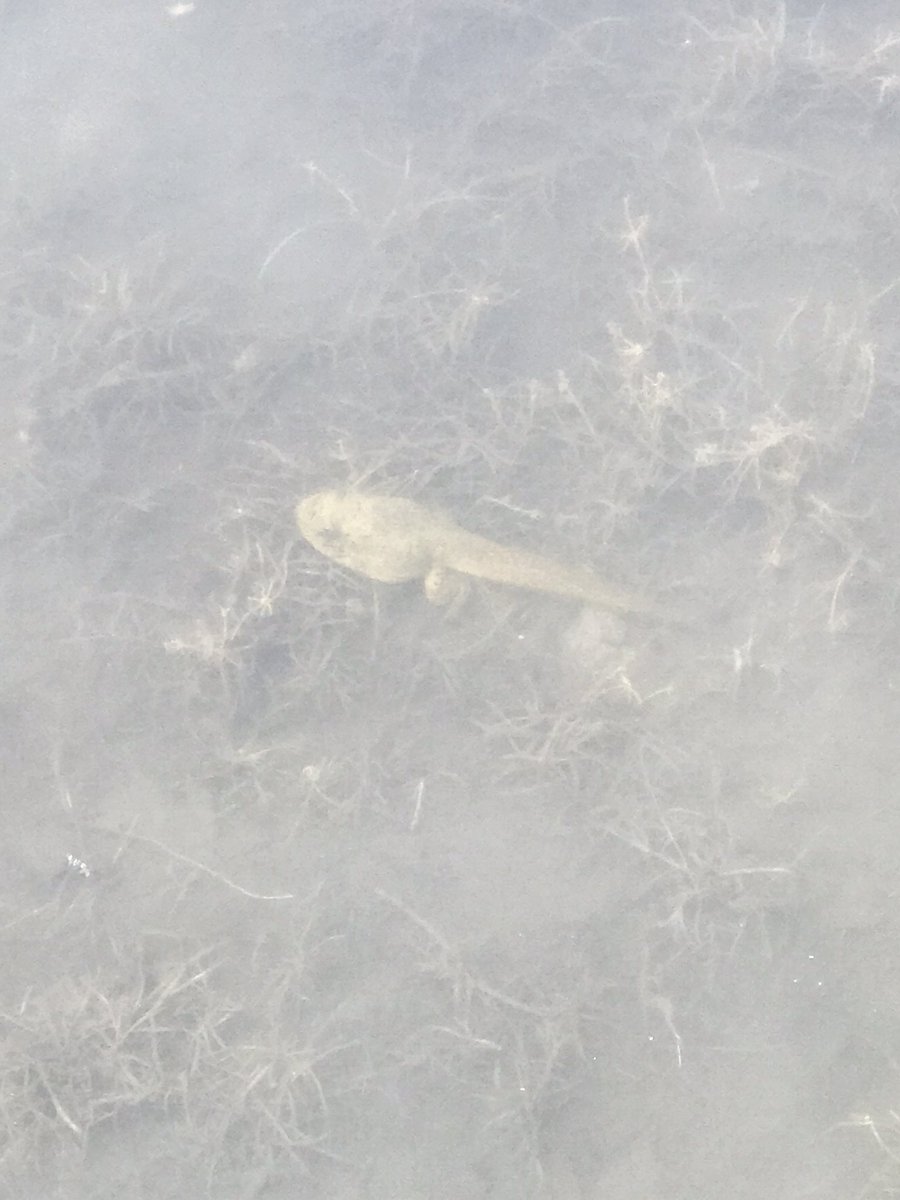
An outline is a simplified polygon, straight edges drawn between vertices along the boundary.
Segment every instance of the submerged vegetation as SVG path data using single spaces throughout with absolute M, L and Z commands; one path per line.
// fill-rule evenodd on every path
M 97 54 L 112 36 L 151 64 L 177 46 L 184 107 L 150 134 L 126 105 L 111 129 L 108 106 L 151 85 L 142 73 L 106 97 L 74 95 L 63 128 L 36 127 L 29 169 L 7 170 L 0 331 L 7 392 L 0 415 L 7 869 L 0 898 L 0 1173 L 11 1195 L 85 1197 L 492 1197 L 894 1196 L 900 1181 L 900 962 L 895 912 L 897 652 L 897 197 L 900 31 L 875 4 L 809 15 L 781 2 L 634 5 L 352 2 L 295 15 L 228 13 L 216 35 L 178 4 L 145 29 L 88 16 Z M 451 615 L 426 605 L 416 584 L 374 584 L 303 545 L 293 523 L 299 497 L 349 485 L 434 505 L 495 541 L 587 565 L 678 610 L 677 627 L 481 584 Z M 10 39 L 29 47 L 39 31 L 9 13 Z M 206 99 L 188 82 L 216 48 Z

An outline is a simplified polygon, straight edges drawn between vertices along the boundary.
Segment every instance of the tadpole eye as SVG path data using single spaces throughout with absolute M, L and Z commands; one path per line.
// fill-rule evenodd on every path
M 339 551 L 344 544 L 344 537 L 338 529 L 332 527 L 328 527 L 318 530 L 317 536 L 320 543 L 326 550 L 333 551 Z

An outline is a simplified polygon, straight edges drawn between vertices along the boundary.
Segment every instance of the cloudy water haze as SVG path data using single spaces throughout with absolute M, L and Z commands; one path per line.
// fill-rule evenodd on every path
M 0 362 L 0 722 L 4 859 L 0 890 L 0 1195 L 17 1200 L 885 1200 L 900 1190 L 900 400 L 900 12 L 893 3 L 779 0 L 190 0 L 0 2 Z

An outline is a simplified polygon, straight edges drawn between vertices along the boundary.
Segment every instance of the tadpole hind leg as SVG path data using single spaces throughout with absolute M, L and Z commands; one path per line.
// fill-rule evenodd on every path
M 460 611 L 469 593 L 469 583 L 461 574 L 436 566 L 429 571 L 424 580 L 424 589 L 427 599 L 433 604 L 445 607 L 449 616 L 453 617 Z

